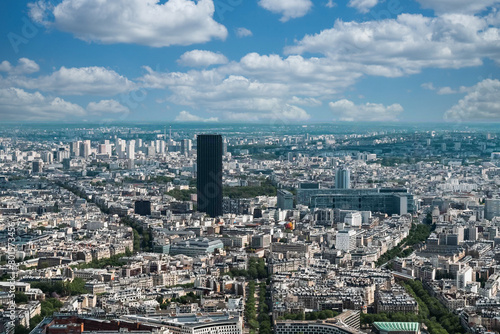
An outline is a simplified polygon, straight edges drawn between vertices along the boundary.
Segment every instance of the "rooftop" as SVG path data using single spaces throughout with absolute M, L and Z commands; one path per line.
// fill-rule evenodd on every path
M 421 325 L 417 322 L 374 322 L 374 326 L 379 330 L 387 331 L 390 332 L 395 331 L 393 332 L 408 331 L 418 331 L 420 326 Z

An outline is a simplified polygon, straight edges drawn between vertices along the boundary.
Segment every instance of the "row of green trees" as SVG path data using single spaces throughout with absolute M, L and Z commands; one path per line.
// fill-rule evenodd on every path
M 256 291 L 256 285 L 255 281 L 250 281 L 248 284 L 248 296 L 245 304 L 245 308 L 244 313 L 246 321 L 249 326 L 249 334 L 256 334 L 257 332 L 260 334 L 271 334 L 272 330 L 271 319 L 269 315 L 269 307 L 266 302 L 267 288 L 265 281 L 259 284 L 259 299 L 258 310 L 256 307 L 255 293 Z
M 412 224 L 409 234 L 399 245 L 393 248 L 385 253 L 380 257 L 376 263 L 378 267 L 379 266 L 397 257 L 403 258 L 409 256 L 414 251 L 413 247 L 418 244 L 424 241 L 428 238 L 431 233 L 431 226 L 424 224 Z
M 298 313 L 286 313 L 282 316 L 278 318 L 281 320 L 315 320 L 320 319 L 322 320 L 332 318 L 338 315 L 339 315 L 339 313 L 332 310 L 324 310 L 322 311 L 318 311 L 303 313 L 304 312 Z
M 125 254 L 118 254 L 114 255 L 109 258 L 105 258 L 97 260 L 94 260 L 88 263 L 83 263 L 77 266 L 78 269 L 95 268 L 102 269 L 108 267 L 106 266 L 120 267 L 124 265 L 124 263 L 120 261 L 121 258 L 125 256 L 131 256 L 132 252 L 127 248 Z
M 67 281 L 63 282 L 62 281 L 52 282 L 32 282 L 30 287 L 41 289 L 46 295 L 50 296 L 54 293 L 60 296 L 68 296 L 84 294 L 88 293 L 84 286 L 85 286 L 85 281 L 80 278 L 76 278 L 71 282 Z
M 255 299 L 256 285 L 255 281 L 250 281 L 248 284 L 248 293 L 244 309 L 244 315 L 247 322 L 250 328 L 250 334 L 255 334 L 259 326 L 257 319 L 256 310 L 256 301 Z
M 239 277 L 243 276 L 249 279 L 261 279 L 268 278 L 268 274 L 265 262 L 263 258 L 256 259 L 258 258 L 250 257 L 248 264 L 248 270 L 234 268 L 223 274 L 227 274 L 233 277 Z
M 160 303 L 160 308 L 163 309 L 167 309 L 170 305 L 172 303 L 184 304 L 199 303 L 200 297 L 196 295 L 192 292 L 188 292 L 187 294 L 178 298 L 172 298 L 168 300 L 164 300 L 162 297 L 158 297 L 157 301 Z
M 168 195 L 174 197 L 176 200 L 181 201 L 190 201 L 191 199 L 191 194 L 195 194 L 197 192 L 196 188 L 192 188 L 188 189 L 181 189 L 183 190 L 178 189 L 174 189 L 166 193 Z
M 266 302 L 267 286 L 265 282 L 261 282 L 259 286 L 259 298 L 258 317 L 257 319 L 260 325 L 259 330 L 259 334 L 271 334 L 272 332 L 271 318 L 269 315 L 269 307 Z
M 121 219 L 121 223 L 132 228 L 133 230 L 133 248 L 134 252 L 138 252 L 142 250 L 145 251 L 151 251 L 153 246 L 152 245 L 153 238 L 151 229 L 144 229 L 142 225 L 136 221 L 127 216 Z
M 234 187 L 230 186 L 223 186 L 223 196 L 228 197 L 235 199 L 244 198 L 251 198 L 259 196 L 277 196 L 277 188 L 272 184 L 270 180 L 266 179 L 262 181 L 261 186 L 238 186 Z M 195 194 L 197 192 L 196 185 L 196 179 L 192 179 L 190 182 L 190 189 L 173 189 L 167 192 L 166 194 L 173 197 L 179 201 L 189 201 L 191 198 L 191 194 Z
M 458 316 L 452 313 L 436 298 L 431 296 L 420 281 L 409 281 L 402 284 L 410 294 L 416 299 L 419 304 L 419 314 L 430 323 L 425 322 L 429 328 L 435 328 L 434 332 L 431 331 L 431 334 L 437 333 L 439 334 L 448 332 L 449 333 L 465 333 L 464 328 L 462 327 Z M 441 330 L 441 326 L 445 331 Z
M 414 322 L 425 323 L 431 334 L 450 334 L 465 333 L 464 329 L 461 325 L 458 316 L 448 311 L 436 298 L 431 296 L 424 288 L 420 281 L 409 281 L 402 284 L 405 288 L 415 299 L 419 306 L 419 310 L 418 314 L 398 312 L 396 313 L 361 314 L 361 323 L 366 325 L 375 322 Z
M 277 196 L 277 187 L 273 186 L 270 180 L 264 180 L 260 186 L 243 186 L 233 187 L 227 186 L 223 187 L 223 195 L 234 199 L 243 198 L 253 198 L 259 196 Z

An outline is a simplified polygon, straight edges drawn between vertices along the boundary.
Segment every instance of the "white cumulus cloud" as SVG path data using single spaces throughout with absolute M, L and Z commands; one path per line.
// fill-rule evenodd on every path
M 20 58 L 16 66 L 12 65 L 9 61 L 2 61 L 0 64 L 0 72 L 6 72 L 11 75 L 31 74 L 39 71 L 39 65 L 34 61 L 27 58 Z
M 343 99 L 338 101 L 329 103 L 329 106 L 333 113 L 338 116 L 339 120 L 344 121 L 396 121 L 398 115 L 404 111 L 403 107 L 398 104 L 393 104 L 389 106 L 384 106 L 383 104 L 369 103 L 357 105 L 353 102 L 346 99 Z
M 258 4 L 263 8 L 272 12 L 273 13 L 282 15 L 280 21 L 285 22 L 291 19 L 302 17 L 306 15 L 311 9 L 313 5 L 312 0 L 259 0 Z
M 146 67 L 147 73 L 138 80 L 145 88 L 168 89 L 170 93 L 166 99 L 172 103 L 193 108 L 199 108 L 215 113 L 224 113 L 228 115 L 251 114 L 260 119 L 309 119 L 309 113 L 303 109 L 295 109 L 300 106 L 315 107 L 320 106 L 322 99 L 333 96 L 354 83 L 361 75 L 351 71 L 340 64 L 332 64 L 326 59 L 306 59 L 301 56 L 292 56 L 284 58 L 278 55 L 260 55 L 256 53 L 246 54 L 239 62 L 233 62 L 207 70 L 191 70 L 187 72 L 158 72 Z
M 293 96 L 289 101 L 289 103 L 294 105 L 311 106 L 320 106 L 323 104 L 322 103 L 319 99 L 308 97 L 304 98 L 296 97 L 298 96 Z
M 112 99 L 110 100 L 102 100 L 98 102 L 90 102 L 87 107 L 87 111 L 94 114 L 111 113 L 119 113 L 126 114 L 130 112 L 130 111 L 127 107 L 122 105 L 117 101 Z
M 285 49 L 286 56 L 275 54 L 264 55 L 254 52 L 246 54 L 239 60 L 206 69 L 171 72 L 159 72 L 146 67 L 147 73 L 135 81 L 147 88 L 168 90 L 164 100 L 171 103 L 233 118 L 253 116 L 248 119 L 274 118 L 275 114 L 283 118 L 292 118 L 288 105 L 305 109 L 295 114 L 304 119 L 308 118 L 310 108 L 316 108 L 324 102 L 336 99 L 363 76 L 399 77 L 418 73 L 427 68 L 461 68 L 481 65 L 485 58 L 496 59 L 500 53 L 500 31 L 488 24 L 486 18 L 475 16 L 458 14 L 430 17 L 415 14 L 402 14 L 396 18 L 381 21 L 353 22 L 337 21 L 331 29 L 326 29 L 315 35 L 307 35 L 292 46 Z M 372 111 L 385 110 L 378 119 L 385 115 L 396 115 L 403 111 L 400 105 L 378 108 L 374 105 L 369 105 Z M 428 83 L 421 87 L 437 92 L 440 88 Z M 362 105 L 358 110 L 366 110 L 368 106 Z M 349 119 L 348 115 L 341 115 L 345 119 Z
M 455 90 L 450 87 L 442 87 L 438 89 L 437 94 L 440 95 L 444 95 L 455 94 L 459 92 Z
M 334 8 L 336 5 L 335 1 L 334 3 L 333 0 L 328 0 L 326 4 L 324 5 L 328 8 Z
M 437 88 L 435 88 L 433 83 L 431 82 L 427 82 L 422 84 L 421 83 L 421 87 L 427 90 L 434 90 Z
M 456 89 L 447 86 L 443 87 L 435 87 L 433 83 L 432 82 L 429 82 L 421 84 L 421 87 L 427 90 L 430 90 L 435 91 L 439 95 L 448 95 L 452 94 L 465 93 L 469 91 L 469 88 L 462 86 L 460 88 Z
M 243 38 L 244 37 L 249 37 L 253 35 L 252 31 L 249 30 L 249 29 L 242 27 L 240 27 L 236 29 L 236 33 L 237 37 Z
M 458 121 L 465 120 L 500 120 L 500 80 L 487 79 L 478 83 L 469 89 L 469 93 L 455 105 L 446 112 L 444 116 L 446 120 Z
M 64 95 L 114 95 L 131 91 L 135 87 L 134 83 L 112 70 L 101 67 L 93 67 L 71 68 L 62 67 L 48 76 L 41 76 L 36 78 L 18 77 L 13 77 L 5 79 L 12 85 L 28 89 L 34 89 L 44 91 L 55 92 Z
M 209 118 L 205 118 L 189 113 L 191 112 L 185 111 L 181 111 L 177 116 L 175 120 L 179 122 L 218 122 L 218 118 L 214 117 Z
M 165 2 L 158 0 L 129 0 L 125 1 L 107 0 L 65 0 L 54 6 L 49 5 L 44 1 L 30 3 L 30 15 L 33 20 L 62 31 L 68 32 L 83 40 L 108 44 L 115 43 L 128 43 L 144 45 L 155 47 L 164 47 L 172 45 L 189 45 L 197 43 L 203 43 L 216 39 L 224 40 L 227 36 L 227 29 L 213 19 L 215 8 L 212 0 L 169 0 Z
M 454 13 L 458 13 L 473 14 L 480 12 L 492 6 L 500 3 L 500 0 L 417 0 L 423 8 L 429 9 L 433 9 L 437 14 Z
M 48 121 L 52 120 L 56 121 L 68 117 L 73 117 L 84 116 L 86 113 L 84 109 L 78 105 L 66 101 L 58 97 L 47 97 L 38 92 L 30 93 L 18 88 L 0 88 L 0 118 L 6 120 L 24 121 L 29 120 L 41 120 Z
M 397 18 L 379 21 L 355 22 L 345 22 L 337 20 L 333 28 L 324 30 L 314 35 L 307 35 L 293 46 L 286 48 L 285 52 L 289 54 L 319 53 L 331 60 L 366 74 L 393 77 L 418 73 L 424 68 L 461 68 L 482 65 L 483 58 L 489 58 L 499 61 L 500 47 L 500 29 L 488 26 L 485 18 L 467 15 L 455 14 L 431 18 L 416 14 L 401 14 Z
M 185 66 L 196 67 L 206 67 L 211 65 L 224 64 L 228 62 L 228 60 L 223 54 L 205 50 L 194 50 L 183 53 L 178 61 L 178 63 Z
M 359 12 L 363 13 L 367 13 L 371 10 L 370 9 L 374 7 L 378 4 L 378 0 L 350 0 L 348 4 L 349 8 L 350 7 L 356 8 Z

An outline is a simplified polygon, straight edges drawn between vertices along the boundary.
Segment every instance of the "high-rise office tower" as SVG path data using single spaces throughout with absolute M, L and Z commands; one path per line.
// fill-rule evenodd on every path
M 64 158 L 62 162 L 63 168 L 63 169 L 68 170 L 71 168 L 71 159 L 69 158 L 65 158 L 65 160 Z
M 228 143 L 227 138 L 224 138 L 223 145 L 223 154 L 224 156 L 227 155 Z
M 166 142 L 163 140 L 160 141 L 160 146 L 159 153 L 164 154 L 168 151 L 168 148 Z
M 135 213 L 142 216 L 147 216 L 151 215 L 151 201 L 143 200 L 137 200 L 139 201 L 135 201 Z
M 336 239 L 336 249 L 346 251 L 351 251 L 355 249 L 356 247 L 356 232 L 353 230 L 342 230 L 337 232 Z
M 485 219 L 490 220 L 491 220 L 495 217 L 499 217 L 500 215 L 500 199 L 498 198 L 494 198 L 492 199 L 486 199 L 485 202 Z
M 126 150 L 127 158 L 131 160 L 134 160 L 135 158 L 135 140 L 131 140 L 126 143 Z
M 80 156 L 80 141 L 75 141 L 77 142 L 72 142 L 70 145 L 70 151 L 71 157 Z
M 335 188 L 340 189 L 350 189 L 350 170 L 344 167 L 337 169 L 335 177 Z
M 189 155 L 190 152 L 192 148 L 192 141 L 189 139 L 183 139 L 181 142 L 181 154 L 184 155 Z
M 42 161 L 46 163 L 51 164 L 53 161 L 53 153 L 51 152 L 43 152 L 41 155 Z
M 91 141 L 89 140 L 85 140 L 80 143 L 80 156 L 86 158 L 91 154 Z
M 43 171 L 43 161 L 41 160 L 34 160 L 32 163 L 32 169 L 33 173 L 42 173 Z
M 60 147 L 57 151 L 54 152 L 54 159 L 59 162 L 62 162 L 64 158 L 69 158 L 70 156 L 70 152 L 65 149 L 64 147 Z
M 212 217 L 222 216 L 223 212 L 222 203 L 223 199 L 222 190 L 222 135 L 199 135 L 197 138 L 197 193 L 198 211 L 205 212 Z
M 119 159 L 125 159 L 126 157 L 126 141 L 122 140 L 120 140 L 115 147 L 116 153 Z
M 279 189 L 277 192 L 277 207 L 283 210 L 293 210 L 293 195 L 292 193 L 288 191 L 283 189 Z

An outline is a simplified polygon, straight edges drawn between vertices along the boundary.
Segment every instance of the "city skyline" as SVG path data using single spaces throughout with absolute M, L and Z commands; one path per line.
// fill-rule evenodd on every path
M 221 332 L 232 334 L 303 334 L 326 333 L 365 334 L 376 332 L 420 334 L 427 327 L 430 334 L 499 331 L 500 323 L 489 316 L 500 312 L 500 276 L 498 266 L 500 251 L 500 126 L 489 126 L 356 124 L 266 125 L 177 124 L 170 127 L 161 124 L 123 125 L 0 125 L 0 332 L 9 334 L 76 333 L 116 333 L 161 334 Z
M 0 334 L 208 334 L 361 334 L 382 333 L 431 334 L 500 333 L 500 0 L 0 0 Z
M 85 0 L 77 3 L 67 1 L 19 1 L 2 3 L 0 9 L 5 15 L 0 27 L 3 36 L 0 51 L 0 117 L 2 121 L 102 121 L 126 122 L 145 121 L 220 123 L 314 123 L 346 121 L 453 122 L 500 121 L 500 105 L 497 99 L 500 89 L 498 61 L 500 57 L 498 0 L 460 2 L 418 0 L 406 1 L 321 1 L 301 0 L 290 2 L 278 0 L 245 1 L 231 0 L 202 1 L 174 0 L 163 2 L 137 0 L 110 7 L 108 1 Z M 130 19 L 123 19 L 129 11 L 138 14 Z

